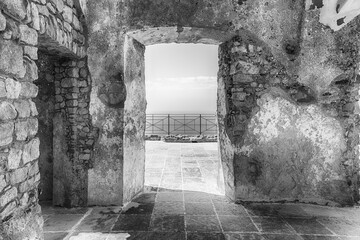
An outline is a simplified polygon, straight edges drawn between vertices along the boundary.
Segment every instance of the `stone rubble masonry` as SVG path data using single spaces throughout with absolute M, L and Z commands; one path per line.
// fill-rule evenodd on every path
M 92 127 L 91 118 L 89 111 L 90 93 L 91 79 L 88 75 L 88 71 L 86 62 L 86 58 L 77 61 L 71 61 L 55 64 L 55 111 L 63 114 L 60 114 L 65 117 L 64 122 L 69 123 L 66 127 L 67 131 L 66 133 L 68 154 L 73 168 L 85 172 L 92 167 L 91 157 L 94 141 L 98 131 Z M 79 195 L 73 199 L 78 199 L 77 202 L 72 202 L 72 206 L 80 206 L 86 203 L 86 193 L 80 187 L 86 188 L 81 181 L 80 179 L 79 182 L 74 182 L 73 187 L 73 194 Z M 63 197 L 57 197 L 57 204 L 64 205 L 65 203 L 65 199 L 60 199 Z M 69 171 L 74 172 L 70 168 Z
M 82 12 L 76 10 L 73 1 L 59 0 L 31 0 L 27 1 L 19 0 L 1 0 L 0 7 L 0 131 L 0 157 L 5 160 L 5 171 L 0 172 L 0 221 L 2 221 L 1 236 L 11 239 L 42 239 L 42 228 L 43 222 L 38 204 L 38 192 L 37 188 L 40 181 L 40 176 L 38 163 L 40 139 L 36 137 L 38 130 L 38 112 L 33 100 L 38 94 L 39 89 L 34 82 L 38 77 L 38 68 L 35 62 L 38 58 L 38 49 L 57 56 L 77 59 L 85 57 L 85 39 L 83 31 L 83 23 L 78 20 L 84 17 L 76 15 Z M 63 96 L 65 101 L 71 101 L 68 106 L 63 102 L 62 107 L 67 111 L 75 126 L 79 125 L 81 133 L 92 134 L 82 130 L 90 119 L 89 113 L 81 115 L 81 120 L 76 119 L 78 110 L 82 110 L 80 106 L 87 107 L 90 88 L 81 92 L 75 87 L 71 87 Z M 83 154 L 88 154 L 88 145 L 84 144 L 79 151 Z M 87 80 L 87 74 L 82 70 L 81 81 Z M 74 138 L 69 136 L 69 141 L 73 146 L 77 145 Z M 67 78 L 81 78 L 77 76 L 67 76 Z M 79 76 L 81 66 L 76 72 Z M 24 230 L 23 226 L 27 226 Z

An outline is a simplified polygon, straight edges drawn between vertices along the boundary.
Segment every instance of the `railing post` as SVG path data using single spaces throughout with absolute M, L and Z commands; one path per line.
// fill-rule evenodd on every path
M 202 118 L 202 115 L 200 113 L 200 136 L 202 133 L 202 120 L 201 122 Z
M 168 114 L 168 135 L 170 135 L 170 114 Z

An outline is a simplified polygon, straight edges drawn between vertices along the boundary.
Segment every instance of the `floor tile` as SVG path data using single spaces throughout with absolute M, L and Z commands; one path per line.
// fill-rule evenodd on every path
M 318 218 L 318 222 L 319 222 L 328 228 L 335 233 L 339 235 L 352 236 L 360 236 L 360 223 L 348 219 L 342 218 L 332 218 L 328 217 L 330 218 Z
M 297 233 L 302 234 L 327 234 L 331 235 L 331 232 L 318 222 L 317 222 L 315 218 L 286 218 L 285 221 L 286 221 L 294 228 Z
M 301 235 L 301 237 L 305 240 L 341 240 L 341 238 L 336 236 L 328 236 L 312 235 Z
M 181 192 L 162 192 L 157 194 L 156 202 L 182 202 L 183 200 L 183 193 Z
M 195 168 L 186 167 L 184 168 L 183 166 L 183 176 L 187 178 L 192 178 L 196 177 L 201 178 L 202 176 L 200 170 L 201 169 L 197 167 Z
M 107 232 L 111 230 L 111 228 L 117 220 L 118 219 L 118 215 L 114 214 L 107 214 L 109 215 L 103 214 L 92 214 L 88 216 L 87 216 L 76 229 L 76 231 L 84 231 L 103 232 Z
M 183 232 L 185 231 L 184 227 L 185 227 L 184 219 L 184 215 L 153 215 L 151 219 L 150 226 L 149 230 L 152 231 L 158 232 L 162 231 L 175 232 Z
M 245 209 L 242 205 L 233 203 L 223 202 L 213 202 L 215 209 L 218 215 L 248 215 Z
M 112 230 L 113 231 L 147 231 L 149 227 L 151 216 L 152 215 L 147 215 L 139 214 L 137 215 L 120 215 Z
M 154 203 L 140 203 L 132 202 L 128 204 L 123 208 L 121 214 L 151 214 L 153 210 L 154 207 Z
M 206 202 L 200 203 L 186 202 L 185 205 L 185 213 L 188 215 L 216 215 L 212 203 L 204 203 Z
M 187 240 L 225 240 L 225 238 L 224 234 L 219 232 L 220 233 L 210 232 L 187 232 Z
M 67 214 L 85 214 L 88 210 L 88 208 L 66 208 L 60 207 L 46 206 L 42 206 L 42 214 L 47 215 L 58 214 L 56 215 Z
M 171 215 L 179 215 L 184 214 L 185 210 L 184 209 L 183 202 L 156 202 L 155 205 L 153 213 L 155 215 L 166 215 L 164 214 Z
M 66 232 L 61 232 L 57 233 L 44 233 L 44 240 L 62 240 L 69 234 Z
M 194 192 L 184 192 L 184 198 L 185 202 L 207 202 L 211 203 L 211 199 L 209 194 L 208 193 Z
M 268 240 L 263 236 L 259 235 L 261 234 L 256 234 L 238 233 L 225 233 L 225 239 L 228 240 Z M 290 238 L 287 238 L 289 239 L 284 238 L 284 240 L 294 240 Z
M 261 232 L 268 233 L 287 234 L 295 234 L 296 232 L 284 221 L 280 218 L 268 217 L 252 217 L 253 221 L 259 230 Z
M 310 216 L 302 209 L 301 205 L 291 204 L 268 204 L 255 203 L 251 204 L 247 204 L 243 206 L 248 210 L 249 214 L 256 216 L 271 216 L 296 217 L 303 217 Z
M 132 202 L 143 203 L 154 203 L 155 201 L 156 195 L 158 194 L 154 193 L 144 193 L 134 199 Z
M 261 235 L 264 239 L 265 240 L 304 240 L 303 238 L 298 235 L 288 234 L 263 234 Z
M 205 232 L 220 232 L 221 230 L 219 223 L 216 217 L 212 216 L 201 216 L 187 215 L 186 214 L 185 219 L 186 230 L 192 232 L 190 231 Z
M 76 214 L 59 214 L 55 215 L 50 215 L 49 217 L 44 224 L 44 231 L 69 231 L 75 224 L 79 222 L 79 221 L 83 216 L 84 215 Z
M 240 216 L 219 216 L 219 218 L 222 227 L 225 232 L 258 232 L 257 228 L 255 226 L 251 220 L 250 217 Z
M 125 239 L 127 240 L 147 240 L 148 234 L 148 232 L 146 231 L 137 231 L 135 232 L 127 232 L 130 236 Z M 108 238 L 110 239 L 106 239 L 109 240 L 119 240 L 115 238 Z
M 107 207 L 93 207 L 91 214 L 102 214 L 107 215 L 111 214 L 116 215 L 120 214 L 122 209 L 122 206 L 111 206 Z
M 147 240 L 184 240 L 186 239 L 185 234 L 184 232 L 149 232 L 148 235 Z

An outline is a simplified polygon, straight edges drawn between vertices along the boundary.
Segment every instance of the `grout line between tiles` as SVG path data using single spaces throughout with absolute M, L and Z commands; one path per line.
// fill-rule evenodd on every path
M 90 215 L 93 209 L 94 208 L 89 208 L 89 209 L 77 223 L 72 227 L 67 235 L 64 239 L 64 240 L 68 240 L 75 231 L 76 229 L 86 217 Z

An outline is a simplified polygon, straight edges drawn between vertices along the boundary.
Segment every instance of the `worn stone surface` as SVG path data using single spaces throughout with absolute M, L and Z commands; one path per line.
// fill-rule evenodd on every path
M 0 128 L 2 135 L 1 133 L 0 140 L 0 146 L 3 146 L 11 143 L 13 139 L 14 125 L 14 123 L 13 122 L 9 122 L 7 123 L 0 123 Z
M 15 76 L 20 78 L 24 77 L 25 73 L 25 68 L 23 62 L 23 51 L 22 47 L 16 44 L 15 42 L 9 40 L 7 41 L 1 41 L 0 44 L 0 62 L 2 63 L 0 67 L 0 72 L 4 73 L 5 74 L 10 74 L 10 76 Z
M 342 128 L 339 122 L 323 113 L 318 106 L 309 106 L 299 107 L 285 99 L 268 93 L 262 96 L 258 101 L 260 111 L 255 114 L 250 122 L 243 146 L 236 152 L 235 163 L 237 183 L 237 197 L 255 200 L 260 199 L 276 199 L 280 198 L 297 199 L 326 199 L 347 204 L 351 203 L 351 193 L 346 187 L 346 178 L 341 165 L 342 155 L 346 147 Z M 279 176 L 270 178 L 267 176 Z M 337 194 L 332 195 L 330 191 Z M 321 121 L 322 125 L 318 126 Z
M 144 57 L 145 48 L 135 40 L 128 37 L 125 43 L 125 84 L 127 91 L 127 95 L 124 110 L 125 110 L 124 117 L 124 141 L 123 145 L 124 151 L 124 162 L 123 169 L 124 173 L 123 198 L 124 203 L 129 202 L 138 193 L 143 190 L 145 161 L 145 140 L 146 114 L 145 81 L 144 70 L 145 72 Z
M 22 158 L 24 164 L 25 164 L 38 158 L 40 154 L 39 149 L 40 141 L 38 138 L 34 138 L 28 143 L 24 145 L 23 153 Z
M 17 115 L 17 111 L 13 105 L 11 103 L 7 102 L 0 102 L 0 120 L 3 121 L 11 120 L 15 119 Z

